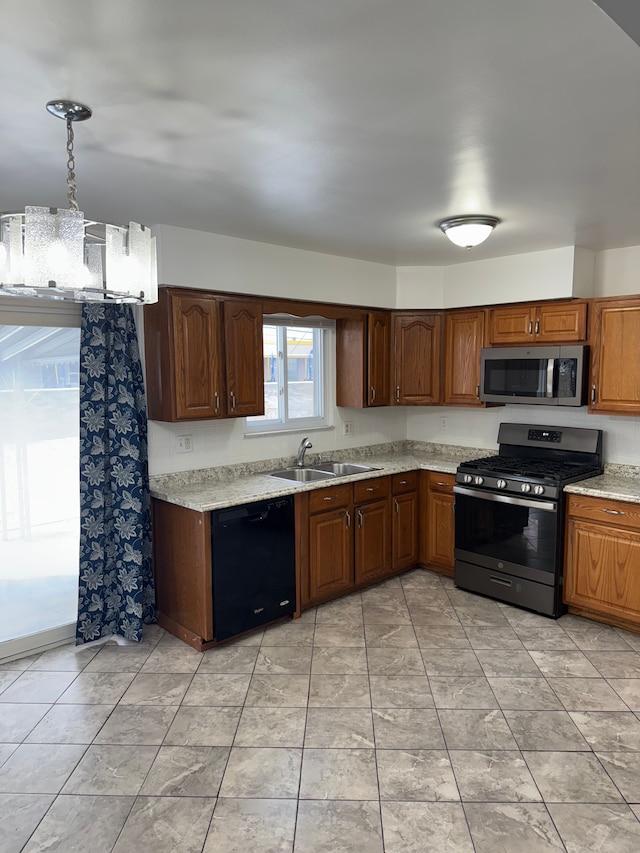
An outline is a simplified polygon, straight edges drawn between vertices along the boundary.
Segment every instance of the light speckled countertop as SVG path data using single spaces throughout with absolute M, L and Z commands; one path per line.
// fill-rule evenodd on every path
M 151 478 L 151 496 L 200 512 L 204 512 L 348 482 L 367 479 L 420 469 L 454 473 L 463 460 L 495 454 L 496 450 L 464 447 L 409 441 L 400 441 L 323 454 L 323 461 L 350 461 L 374 466 L 377 470 L 356 475 L 327 479 L 313 483 L 297 483 L 266 476 L 264 472 L 293 465 L 289 457 L 174 474 Z M 640 503 L 640 467 L 615 464 L 607 464 L 603 475 L 566 486 L 564 492 Z M 309 463 L 317 462 L 316 456 L 309 454 Z
M 272 459 L 259 463 L 249 463 L 151 478 L 151 496 L 197 511 L 203 512 L 304 491 L 308 491 L 341 483 L 356 481 L 419 469 L 430 470 L 453 474 L 462 460 L 493 454 L 493 450 L 405 441 L 392 443 L 323 454 L 323 461 L 337 460 L 361 463 L 373 466 L 379 470 L 346 477 L 337 477 L 312 483 L 297 483 L 266 476 L 263 472 L 291 466 L 292 458 Z M 309 462 L 316 461 L 310 453 Z
M 640 468 L 616 464 L 607 464 L 603 475 L 576 482 L 565 487 L 565 492 L 595 497 L 614 499 L 636 503 L 640 503 Z

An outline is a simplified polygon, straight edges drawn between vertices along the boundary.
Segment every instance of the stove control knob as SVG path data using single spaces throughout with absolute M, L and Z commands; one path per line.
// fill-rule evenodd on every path
M 507 481 L 503 479 L 497 479 L 496 484 L 497 488 L 501 489 L 505 489 L 507 486 Z
M 474 479 L 474 484 L 478 486 L 481 486 L 484 482 L 484 478 L 481 476 L 475 476 Z
M 472 475 L 468 474 L 464 474 L 462 479 L 464 483 L 468 484 L 473 482 L 473 478 Z
M 543 494 L 545 490 L 543 486 L 541 485 L 538 485 L 534 486 L 533 491 L 535 495 L 541 495 Z
M 531 485 L 528 483 L 523 483 L 521 486 L 521 492 L 525 493 L 529 493 L 531 490 Z

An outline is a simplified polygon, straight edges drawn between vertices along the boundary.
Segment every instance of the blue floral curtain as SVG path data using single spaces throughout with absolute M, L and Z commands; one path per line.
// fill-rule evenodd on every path
M 79 644 L 114 634 L 138 641 L 142 638 L 142 624 L 155 621 L 155 600 L 151 556 L 151 534 L 147 455 L 147 421 L 143 379 L 133 315 L 131 305 L 84 303 L 82 310 L 80 362 L 80 524 L 79 606 L 76 639 Z

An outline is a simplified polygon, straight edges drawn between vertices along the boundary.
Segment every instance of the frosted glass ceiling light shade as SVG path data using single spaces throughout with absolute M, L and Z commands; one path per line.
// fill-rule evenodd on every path
M 83 301 L 148 303 L 157 301 L 157 268 L 155 239 L 148 228 L 131 222 L 127 228 L 86 220 L 76 201 L 76 195 L 73 122 L 87 120 L 92 114 L 90 108 L 75 102 L 58 100 L 47 103 L 47 110 L 57 117 L 65 119 L 67 127 L 67 194 L 69 209 L 29 206 L 22 212 L 0 213 L 0 294 Z
M 471 215 L 447 218 L 440 221 L 438 225 L 453 244 L 465 248 L 471 248 L 478 245 L 486 240 L 500 221 L 497 217 L 489 216 L 475 216 Z

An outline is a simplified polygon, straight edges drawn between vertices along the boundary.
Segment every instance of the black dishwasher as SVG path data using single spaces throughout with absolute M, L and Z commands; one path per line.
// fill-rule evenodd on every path
M 218 642 L 284 616 L 291 615 L 295 609 L 295 553 L 293 496 L 262 501 L 212 512 L 212 545 L 214 636 Z

